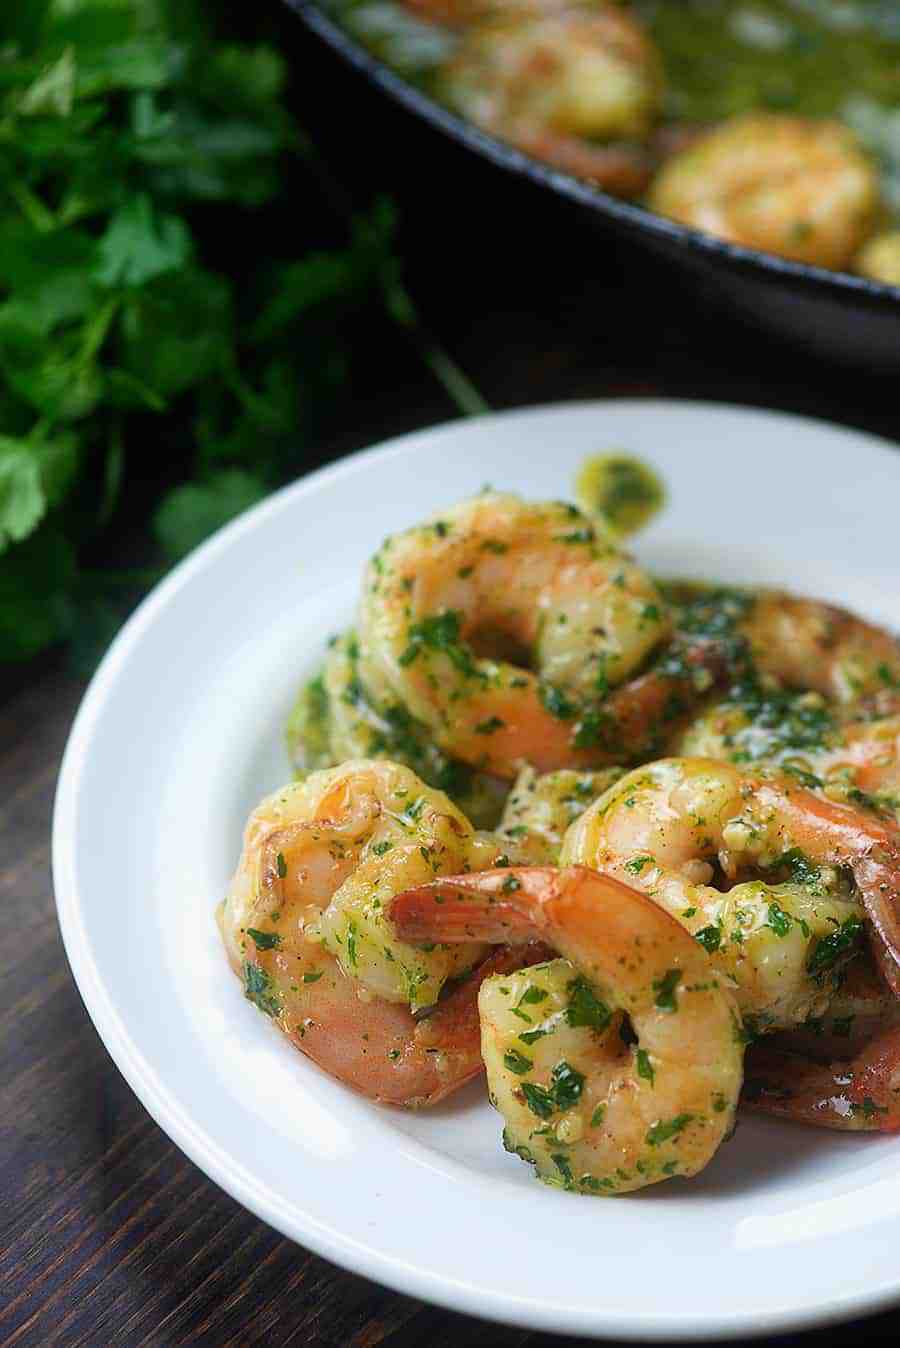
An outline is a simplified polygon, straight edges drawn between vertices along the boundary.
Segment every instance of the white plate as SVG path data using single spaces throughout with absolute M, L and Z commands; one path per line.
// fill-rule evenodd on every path
M 740 1336 L 825 1322 L 881 1307 L 900 1293 L 900 1142 L 883 1136 L 837 1135 L 749 1117 L 698 1180 L 666 1184 L 625 1199 L 590 1199 L 547 1189 L 500 1146 L 500 1124 L 477 1086 L 435 1112 L 414 1115 L 368 1105 L 299 1056 L 246 1001 L 220 950 L 212 912 L 236 860 L 243 819 L 258 797 L 289 776 L 281 733 L 296 687 L 317 666 L 327 636 L 350 620 L 364 561 L 385 535 L 491 483 L 538 498 L 567 496 L 583 455 L 618 446 L 652 461 L 670 486 L 670 505 L 637 544 L 638 555 L 659 572 L 784 584 L 835 600 L 900 629 L 897 580 L 900 459 L 884 442 L 824 424 L 740 408 L 624 400 L 520 411 L 420 432 L 345 461 L 286 489 L 227 527 L 178 568 L 143 604 L 116 641 L 89 689 L 71 734 L 59 784 L 54 829 L 54 872 L 60 921 L 72 969 L 95 1024 L 121 1071 L 162 1128 L 221 1186 L 273 1226 L 338 1263 L 411 1295 L 530 1328 L 638 1338 Z

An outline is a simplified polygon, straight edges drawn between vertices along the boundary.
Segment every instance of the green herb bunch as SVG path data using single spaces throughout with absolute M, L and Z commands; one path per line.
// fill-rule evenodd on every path
M 282 263 L 272 262 L 254 231 L 262 207 L 272 210 L 299 175 L 310 174 L 311 155 L 283 105 L 284 63 L 273 47 L 223 41 L 205 8 L 191 0 L 33 0 L 4 6 L 0 21 L 0 660 L 26 659 L 50 644 L 72 638 L 85 664 L 121 618 L 123 591 L 156 575 L 92 573 L 85 561 L 143 473 L 161 483 L 150 503 L 160 562 L 174 561 L 219 525 L 299 468 L 314 419 L 345 378 L 345 356 L 336 321 L 378 295 L 407 327 L 414 321 L 397 275 L 391 206 L 385 202 L 332 228 L 336 248 L 308 247 Z

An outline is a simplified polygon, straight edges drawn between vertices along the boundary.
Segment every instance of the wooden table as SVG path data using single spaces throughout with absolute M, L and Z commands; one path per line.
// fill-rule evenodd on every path
M 0 726 L 0 877 L 4 919 L 0 1052 L 0 1345 L 60 1345 L 327 1345 L 337 1348 L 426 1345 L 430 1348 L 548 1348 L 575 1341 L 499 1327 L 431 1308 L 341 1271 L 282 1238 L 228 1198 L 179 1152 L 147 1115 L 117 1072 L 87 1018 L 67 968 L 55 922 L 49 874 L 49 822 L 58 763 L 83 684 L 68 673 L 60 657 L 5 675 Z M 409 195 L 407 242 L 413 286 L 428 316 L 494 406 L 625 393 L 704 397 L 790 408 L 900 436 L 896 389 L 890 381 L 821 366 L 706 311 L 704 296 L 689 292 L 644 259 L 594 238 L 541 230 L 542 255 L 554 262 L 522 273 L 503 215 L 493 222 L 481 177 L 459 183 L 460 200 L 477 191 L 478 221 L 428 212 L 427 193 Z M 452 415 L 453 409 L 412 356 L 391 352 L 360 386 L 316 460 Z M 900 1315 L 887 1315 L 807 1341 L 897 1341 Z M 371 171 L 404 197 L 402 145 L 392 138 L 390 160 L 376 161 Z M 436 254 L 454 265 L 434 267 Z

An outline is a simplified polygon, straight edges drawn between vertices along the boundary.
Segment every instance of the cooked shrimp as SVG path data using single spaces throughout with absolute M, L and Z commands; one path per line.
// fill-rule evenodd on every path
M 625 1193 L 676 1175 L 693 1176 L 707 1164 L 730 1131 L 741 1083 L 743 1048 L 740 1017 L 731 994 L 716 979 L 705 954 L 667 914 L 636 891 L 585 867 L 520 868 L 452 878 L 413 889 L 393 900 L 388 913 L 403 940 L 508 942 L 537 938 L 553 947 L 563 957 L 535 968 L 528 976 L 486 979 L 479 994 L 483 1050 L 492 1100 L 505 1119 L 504 1145 L 534 1165 L 543 1180 L 581 1193 Z
M 663 215 L 735 243 L 828 268 L 847 267 L 874 228 L 880 205 L 877 170 L 851 131 L 836 121 L 811 121 L 788 115 L 755 112 L 729 119 L 664 164 L 647 194 L 649 207 Z
M 449 102 L 476 124 L 532 154 L 624 195 L 640 193 L 650 177 L 651 161 L 636 143 L 648 138 L 662 95 L 661 61 L 655 47 L 636 19 L 610 3 L 541 13 L 506 13 L 473 25 L 464 34 L 459 49 L 443 69 L 442 91 Z M 633 142 L 629 144 L 603 145 L 612 140 Z
M 544 843 L 546 854 L 542 860 L 549 864 L 557 861 L 565 833 L 571 824 L 598 797 L 625 773 L 623 768 L 610 768 L 593 773 L 579 773 L 565 769 L 540 775 L 530 766 L 521 771 L 508 796 L 498 830 L 500 835 L 520 840 L 524 838 L 539 839 Z
M 653 581 L 573 507 L 558 504 L 530 505 L 513 496 L 488 493 L 447 511 L 433 521 L 388 540 L 368 568 L 360 614 L 360 674 L 373 697 L 402 704 L 413 718 L 427 726 L 442 751 L 494 775 L 512 778 L 526 762 L 543 772 L 562 767 L 589 769 L 639 756 L 656 734 L 673 697 L 689 698 L 713 680 L 704 662 L 719 658 L 712 644 L 698 638 L 672 670 L 667 664 L 627 681 L 670 635 L 670 617 Z
M 813 778 L 818 777 L 825 794 L 831 799 L 843 801 L 884 814 L 900 825 L 900 713 L 888 716 L 849 722 L 841 728 L 823 750 L 810 756 Z
M 875 236 L 864 246 L 854 260 L 854 270 L 859 274 L 870 279 L 892 286 L 900 286 L 900 228 Z
M 824 1063 L 805 1058 L 779 1047 L 776 1039 L 752 1046 L 747 1055 L 747 1081 L 742 1103 L 753 1109 L 797 1121 L 836 1129 L 858 1131 L 894 1131 L 900 1128 L 900 1029 L 896 1027 L 878 1035 L 853 1057 Z
M 753 662 L 759 672 L 773 675 L 790 687 L 815 691 L 839 703 L 850 703 L 888 687 L 900 686 L 900 649 L 896 636 L 836 606 L 775 591 L 755 591 L 750 605 L 737 628 L 748 644 Z
M 403 0 L 405 7 L 422 18 L 450 28 L 462 28 L 481 20 L 506 14 L 535 16 L 558 13 L 578 6 L 579 0 Z
M 672 748 L 680 755 L 718 758 L 734 762 L 755 762 L 772 765 L 796 777 L 804 786 L 822 791 L 828 798 L 878 813 L 900 824 L 900 713 L 880 716 L 858 704 L 846 708 L 830 707 L 818 692 L 799 694 L 738 688 L 732 697 L 706 710 L 678 735 Z
M 445 755 L 431 739 L 429 729 L 415 719 L 397 700 L 379 701 L 366 685 L 359 670 L 359 647 L 354 631 L 332 640 L 321 672 L 302 687 L 290 719 L 287 732 L 289 754 L 299 774 L 357 759 L 383 759 L 409 766 L 426 784 L 446 792 L 466 817 L 478 827 L 489 828 L 497 825 L 509 784 Z
M 562 863 L 592 864 L 642 889 L 682 923 L 709 952 L 716 968 L 734 980 L 740 1009 L 757 1030 L 791 1027 L 825 1012 L 843 966 L 859 947 L 865 907 L 879 940 L 878 947 L 899 983 L 896 904 L 900 903 L 900 837 L 853 810 L 822 799 L 785 778 L 745 773 L 729 764 L 706 759 L 668 759 L 646 765 L 621 780 L 572 825 L 563 844 Z M 838 868 L 849 867 L 856 883 L 849 891 Z
M 452 867 L 494 864 L 511 843 L 496 844 L 476 833 L 445 796 L 430 791 L 407 769 L 389 763 L 359 762 L 291 784 L 263 801 L 248 821 L 240 863 L 218 917 L 229 960 L 243 982 L 246 996 L 274 1020 L 294 1044 L 327 1071 L 370 1097 L 394 1104 L 433 1103 L 480 1071 L 475 993 L 494 958 L 483 964 L 484 947 L 474 944 L 420 949 L 398 941 L 381 917 L 379 905 L 409 882 Z M 445 979 L 466 974 L 475 965 L 476 972 L 426 1018 L 417 1022 L 412 1010 L 436 1001 Z M 501 968 L 517 968 L 524 956 L 500 952 Z
M 796 1028 L 773 1037 L 773 1043 L 780 1049 L 822 1062 L 853 1057 L 877 1036 L 889 1030 L 900 1028 L 900 1003 L 880 975 L 869 952 L 863 951 L 844 970 L 827 1008 L 822 1015 L 812 1017 Z
M 900 689 L 900 645 L 894 634 L 834 605 L 776 590 L 717 587 L 675 582 L 663 587 L 674 609 L 676 627 L 687 637 L 702 638 L 719 643 L 723 650 L 730 644 L 733 671 L 748 681 L 736 691 L 737 701 L 744 695 L 753 702 L 764 702 L 766 695 L 782 689 L 817 693 L 830 702 L 845 705 Z M 760 715 L 772 715 L 768 707 L 760 706 Z

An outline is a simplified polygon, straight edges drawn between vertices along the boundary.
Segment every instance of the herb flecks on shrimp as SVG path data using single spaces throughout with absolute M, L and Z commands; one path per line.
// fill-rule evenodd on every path
M 512 779 L 526 762 L 542 772 L 564 767 L 585 771 L 645 754 L 674 705 L 683 709 L 714 681 L 706 662 L 721 663 L 713 643 L 691 642 L 677 665 L 662 663 L 643 672 L 672 634 L 672 616 L 654 581 L 573 505 L 524 503 L 519 497 L 488 492 L 388 541 L 369 566 L 360 613 L 360 673 L 373 696 L 399 702 L 430 731 L 442 751 L 485 772 Z
M 451 869 L 492 865 L 516 855 L 514 843 L 477 833 L 446 797 L 425 787 L 410 771 L 396 764 L 357 762 L 291 784 L 263 801 L 248 821 L 240 863 L 219 912 L 219 923 L 231 965 L 241 978 L 246 995 L 302 1051 L 330 1073 L 362 1093 L 389 1104 L 432 1104 L 481 1071 L 476 996 L 479 981 L 494 964 L 484 944 L 413 946 L 398 941 L 382 917 L 388 898 L 410 883 Z M 499 952 L 500 967 L 507 971 L 538 955 Z M 462 980 L 452 993 L 439 1001 L 442 986 L 453 978 Z M 415 1010 L 432 1005 L 436 1008 L 423 1020 L 415 1019 Z
M 521 977 L 484 980 L 479 996 L 483 1050 L 492 1100 L 505 1119 L 505 1146 L 533 1165 L 543 1180 L 569 1190 L 598 1195 L 627 1192 L 677 1176 L 693 1176 L 708 1163 L 731 1130 L 742 1078 L 743 1036 L 737 1004 L 699 945 L 647 896 L 585 867 L 521 868 L 455 877 L 411 890 L 392 901 L 388 915 L 402 938 L 412 940 L 515 942 L 537 938 L 562 956 Z
M 503 782 L 445 754 L 433 740 L 428 727 L 417 720 L 397 698 L 379 700 L 365 683 L 360 672 L 359 643 L 353 630 L 331 639 L 322 670 L 302 687 L 288 726 L 288 749 L 298 774 L 363 758 L 389 761 L 409 766 L 426 784 L 448 794 L 471 822 L 478 827 L 493 828 L 499 818 L 507 788 Z
M 858 947 L 864 917 L 882 970 L 895 990 L 900 984 L 900 834 L 878 821 L 816 795 L 789 777 L 760 770 L 754 773 L 711 759 L 670 759 L 646 765 L 622 780 L 575 822 L 566 837 L 562 861 L 593 864 L 629 879 L 673 913 L 708 948 L 714 961 L 735 979 L 744 1011 L 761 1017 L 760 1028 L 797 1024 L 825 1007 L 829 981 Z

